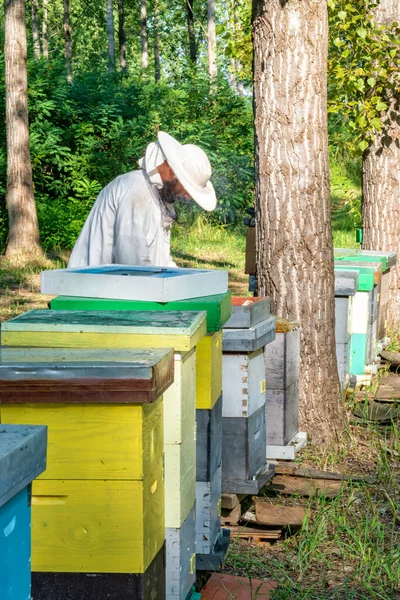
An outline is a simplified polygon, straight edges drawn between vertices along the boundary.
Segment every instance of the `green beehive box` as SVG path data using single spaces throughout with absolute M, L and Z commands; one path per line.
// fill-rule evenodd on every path
M 344 271 L 348 271 L 349 268 L 358 270 L 359 274 L 359 284 L 358 291 L 368 291 L 372 290 L 375 284 L 375 273 L 379 271 L 379 265 L 375 268 L 371 267 L 367 267 L 356 264 L 351 264 L 351 265 L 347 262 L 342 262 L 339 265 L 336 261 L 334 268 L 336 272 Z
M 146 301 L 121 300 L 98 298 L 63 296 L 58 296 L 50 301 L 50 308 L 53 310 L 80 310 L 99 311 L 116 310 L 139 311 L 207 311 L 207 333 L 218 332 L 229 319 L 231 315 L 231 291 L 224 294 L 215 295 L 165 303 Z

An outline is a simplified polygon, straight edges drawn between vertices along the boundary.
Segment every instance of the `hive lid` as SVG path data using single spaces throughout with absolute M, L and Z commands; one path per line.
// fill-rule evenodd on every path
M 232 297 L 232 315 L 231 317 L 224 327 L 238 329 L 251 327 L 269 318 L 270 314 L 270 300 L 266 297 Z
M 165 312 L 99 311 L 72 311 L 34 310 L 14 318 L 1 324 L 1 341 L 3 345 L 15 346 L 60 347 L 154 348 L 173 348 L 179 351 L 190 350 L 206 334 L 206 313 L 181 311 Z
M 27 401 L 26 397 L 28 393 L 31 401 L 42 402 L 45 394 L 53 394 L 53 403 L 64 402 L 73 398 L 77 401 L 95 402 L 100 403 L 108 397 L 107 392 L 125 392 L 127 397 L 125 402 L 133 403 L 154 402 L 173 383 L 174 363 L 173 350 L 164 349 L 144 350 L 93 348 L 84 349 L 36 348 L 4 348 L 0 348 L 0 401 L 4 403 Z
M 275 339 L 276 325 L 276 319 L 274 316 L 270 316 L 269 318 L 251 327 L 242 329 L 235 329 L 223 328 L 223 352 L 253 352 L 271 342 Z
M 231 293 L 229 290 L 227 293 L 175 301 L 165 303 L 136 300 L 126 300 L 116 299 L 94 298 L 75 296 L 59 296 L 50 300 L 50 309 L 55 310 L 112 310 L 149 311 L 206 311 L 207 315 L 207 332 L 211 332 L 219 331 L 226 322 L 231 317 Z
M 0 425 L 0 508 L 30 483 L 46 469 L 47 426 L 10 425 Z
M 43 294 L 77 296 L 161 302 L 167 302 L 227 293 L 228 287 L 228 272 L 220 270 L 185 269 L 156 267 L 142 267 L 123 265 L 103 265 L 95 267 L 87 267 L 72 269 L 49 270 L 41 272 L 41 290 Z

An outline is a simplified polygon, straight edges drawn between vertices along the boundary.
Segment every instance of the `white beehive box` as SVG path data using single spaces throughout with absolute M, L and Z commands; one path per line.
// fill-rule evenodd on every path
M 124 265 L 102 265 L 100 266 L 71 269 L 48 270 L 41 273 L 41 290 L 42 294 L 129 300 L 136 300 L 160 302 L 169 302 L 226 293 L 228 288 L 228 272 L 220 270 L 211 270 L 168 268 L 158 267 L 143 267 Z

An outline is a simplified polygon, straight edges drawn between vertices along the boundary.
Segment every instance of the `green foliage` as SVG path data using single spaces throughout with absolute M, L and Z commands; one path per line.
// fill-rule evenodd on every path
M 388 108 L 391 96 L 400 92 L 400 72 L 398 67 L 400 59 L 400 28 L 398 23 L 379 25 L 373 15 L 380 3 L 373 0 L 356 0 L 351 3 L 347 0 L 328 0 L 329 9 L 330 43 L 329 66 L 329 111 L 338 118 L 349 133 L 346 142 L 351 151 L 360 153 L 366 150 L 377 132 L 381 131 L 383 126 L 382 120 Z
M 213 180 L 219 199 L 218 207 L 211 219 L 222 222 L 237 223 L 252 199 L 253 178 L 252 111 L 250 101 L 236 96 L 225 81 L 218 81 L 215 92 L 210 94 L 208 79 L 193 76 L 175 84 L 154 84 L 135 76 L 122 77 L 101 72 L 76 74 L 72 86 L 66 83 L 63 63 L 37 61 L 29 63 L 29 101 L 32 163 L 42 245 L 46 248 L 71 248 L 100 189 L 119 174 L 137 168 L 137 161 L 143 154 L 147 144 L 155 139 L 158 128 L 167 131 L 184 143 L 197 143 L 208 153 L 213 167 Z M 5 198 L 6 164 L 5 133 L 4 125 L 0 130 L 0 246 L 4 246 L 7 233 Z M 2 124 L 5 120 L 3 102 L 0 106 Z M 1 83 L 4 98 L 4 79 Z

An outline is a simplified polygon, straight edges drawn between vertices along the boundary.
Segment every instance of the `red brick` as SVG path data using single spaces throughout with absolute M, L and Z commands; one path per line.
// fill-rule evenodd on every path
M 263 581 L 259 580 L 214 573 L 208 581 L 201 593 L 202 600 L 232 600 L 233 597 L 236 600 L 270 600 L 270 592 L 274 590 L 278 585 L 276 581 Z

